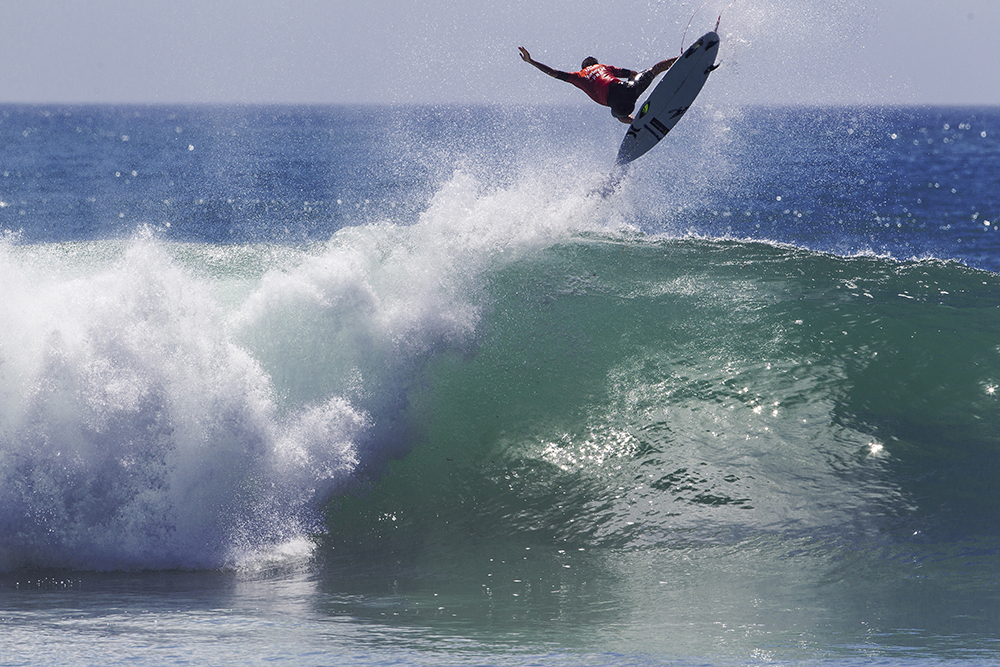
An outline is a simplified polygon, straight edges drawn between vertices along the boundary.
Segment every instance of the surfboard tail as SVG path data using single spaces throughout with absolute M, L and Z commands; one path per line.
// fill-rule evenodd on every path
M 634 159 L 633 153 L 636 146 L 636 135 L 631 133 L 626 136 L 621 145 L 615 160 L 615 169 L 622 168 Z

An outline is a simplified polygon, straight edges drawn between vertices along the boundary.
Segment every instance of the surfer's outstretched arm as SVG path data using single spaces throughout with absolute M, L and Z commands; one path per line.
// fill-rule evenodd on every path
M 529 52 L 523 47 L 519 47 L 520 55 L 525 62 L 534 66 L 545 74 L 564 81 L 568 79 L 568 73 L 558 70 L 556 70 L 542 63 L 536 61 L 532 59 Z

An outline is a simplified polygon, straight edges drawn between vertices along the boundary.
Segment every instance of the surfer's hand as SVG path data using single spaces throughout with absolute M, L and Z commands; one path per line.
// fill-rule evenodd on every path
M 518 47 L 519 49 L 522 60 L 530 64 L 534 64 L 529 53 L 524 47 Z

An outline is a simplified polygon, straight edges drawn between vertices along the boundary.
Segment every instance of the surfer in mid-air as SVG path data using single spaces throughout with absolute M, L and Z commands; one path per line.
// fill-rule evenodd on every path
M 571 83 L 582 90 L 597 103 L 611 108 L 612 115 L 623 123 L 629 124 L 633 122 L 632 112 L 639 97 L 650 85 L 656 76 L 669 69 L 678 58 L 672 58 L 661 61 L 641 73 L 622 68 L 601 64 L 593 57 L 587 57 L 582 63 L 581 70 L 574 72 L 564 72 L 550 67 L 532 59 L 528 51 L 523 47 L 519 47 L 520 55 L 523 60 L 550 76 Z

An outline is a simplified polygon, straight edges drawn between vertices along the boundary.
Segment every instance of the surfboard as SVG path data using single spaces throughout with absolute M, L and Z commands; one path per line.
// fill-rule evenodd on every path
M 622 167 L 642 156 L 651 149 L 670 132 L 688 110 L 702 89 L 715 65 L 715 59 L 718 52 L 720 40 L 718 34 L 713 31 L 705 34 L 687 49 L 683 55 L 673 64 L 643 104 L 626 134 L 620 147 L 616 160 L 616 165 Z

